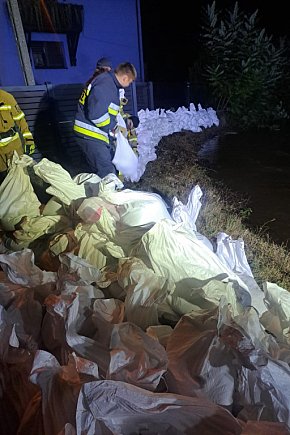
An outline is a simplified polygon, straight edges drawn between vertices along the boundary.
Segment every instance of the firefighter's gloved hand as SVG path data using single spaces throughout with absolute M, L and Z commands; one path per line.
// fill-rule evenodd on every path
M 125 97 L 124 97 L 120 99 L 120 102 L 122 106 L 127 104 L 128 103 L 128 99 Z
M 25 154 L 30 155 L 32 155 L 35 151 L 35 144 L 33 143 L 26 143 L 25 146 Z
M 127 136 L 127 129 L 121 126 L 119 126 L 119 130 L 123 135 L 126 139 Z
M 109 135 L 114 138 L 116 137 L 116 135 L 119 130 L 119 126 L 117 125 L 113 128 L 115 129 L 110 130 Z

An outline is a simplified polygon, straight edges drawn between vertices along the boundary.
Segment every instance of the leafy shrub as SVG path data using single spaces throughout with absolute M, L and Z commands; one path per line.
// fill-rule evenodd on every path
M 214 97 L 217 110 L 225 111 L 227 121 L 230 125 L 240 129 L 275 127 L 281 120 L 289 118 L 281 99 L 283 95 L 288 62 L 285 41 L 281 38 L 277 47 L 274 43 L 272 36 L 267 36 L 265 29 L 258 28 L 257 19 L 258 10 L 252 14 L 248 15 L 240 10 L 237 1 L 232 11 L 227 9 L 222 16 L 222 12 L 217 11 L 214 2 L 207 6 L 201 36 L 205 50 L 203 57 L 205 61 L 204 70 L 204 76 Z

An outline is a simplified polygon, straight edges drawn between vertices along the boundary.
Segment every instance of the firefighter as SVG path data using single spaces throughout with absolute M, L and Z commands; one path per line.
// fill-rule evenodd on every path
M 34 153 L 35 147 L 33 136 L 29 129 L 25 116 L 16 101 L 13 95 L 1 89 L 0 90 L 0 179 L 3 179 L 9 166 L 10 161 L 15 150 L 19 156 L 25 153 L 30 155 Z
M 117 173 L 112 161 L 115 152 L 114 145 L 114 131 L 116 127 L 116 117 L 120 110 L 119 89 L 128 87 L 137 77 L 136 69 L 133 64 L 126 62 L 118 65 L 114 71 L 106 71 L 94 77 L 85 87 L 79 100 L 78 107 L 75 118 L 74 129 L 78 143 L 85 155 L 91 171 L 102 178 L 110 173 Z
M 103 58 L 98 59 L 95 70 L 93 74 L 86 83 L 85 85 L 86 87 L 99 75 L 105 72 L 108 72 L 112 70 L 112 65 L 111 61 L 107 58 L 105 57 L 101 57 Z
M 96 66 L 96 70 L 100 70 L 104 72 L 107 71 L 107 72 L 112 70 L 112 64 L 109 58 L 103 57 L 99 59 L 98 60 Z

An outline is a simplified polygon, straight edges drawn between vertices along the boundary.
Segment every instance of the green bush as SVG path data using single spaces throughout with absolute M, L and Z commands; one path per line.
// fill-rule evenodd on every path
M 205 62 L 203 75 L 215 99 L 216 109 L 226 112 L 226 120 L 232 126 L 241 130 L 258 129 L 268 127 L 273 128 L 288 117 L 283 99 L 285 95 L 285 83 L 288 65 L 287 52 L 284 39 L 280 39 L 277 47 L 274 43 L 272 36 L 267 36 L 265 29 L 258 28 L 257 19 L 258 10 L 252 14 L 248 15 L 240 10 L 237 1 L 232 11 L 226 9 L 224 13 L 216 10 L 215 1 L 206 8 L 201 35 L 204 49 L 203 58 Z

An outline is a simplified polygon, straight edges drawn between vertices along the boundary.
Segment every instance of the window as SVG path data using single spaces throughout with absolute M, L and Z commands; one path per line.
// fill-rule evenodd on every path
M 31 41 L 31 52 L 34 65 L 35 69 L 63 69 L 67 68 L 65 60 L 64 51 L 62 42 L 37 41 Z

